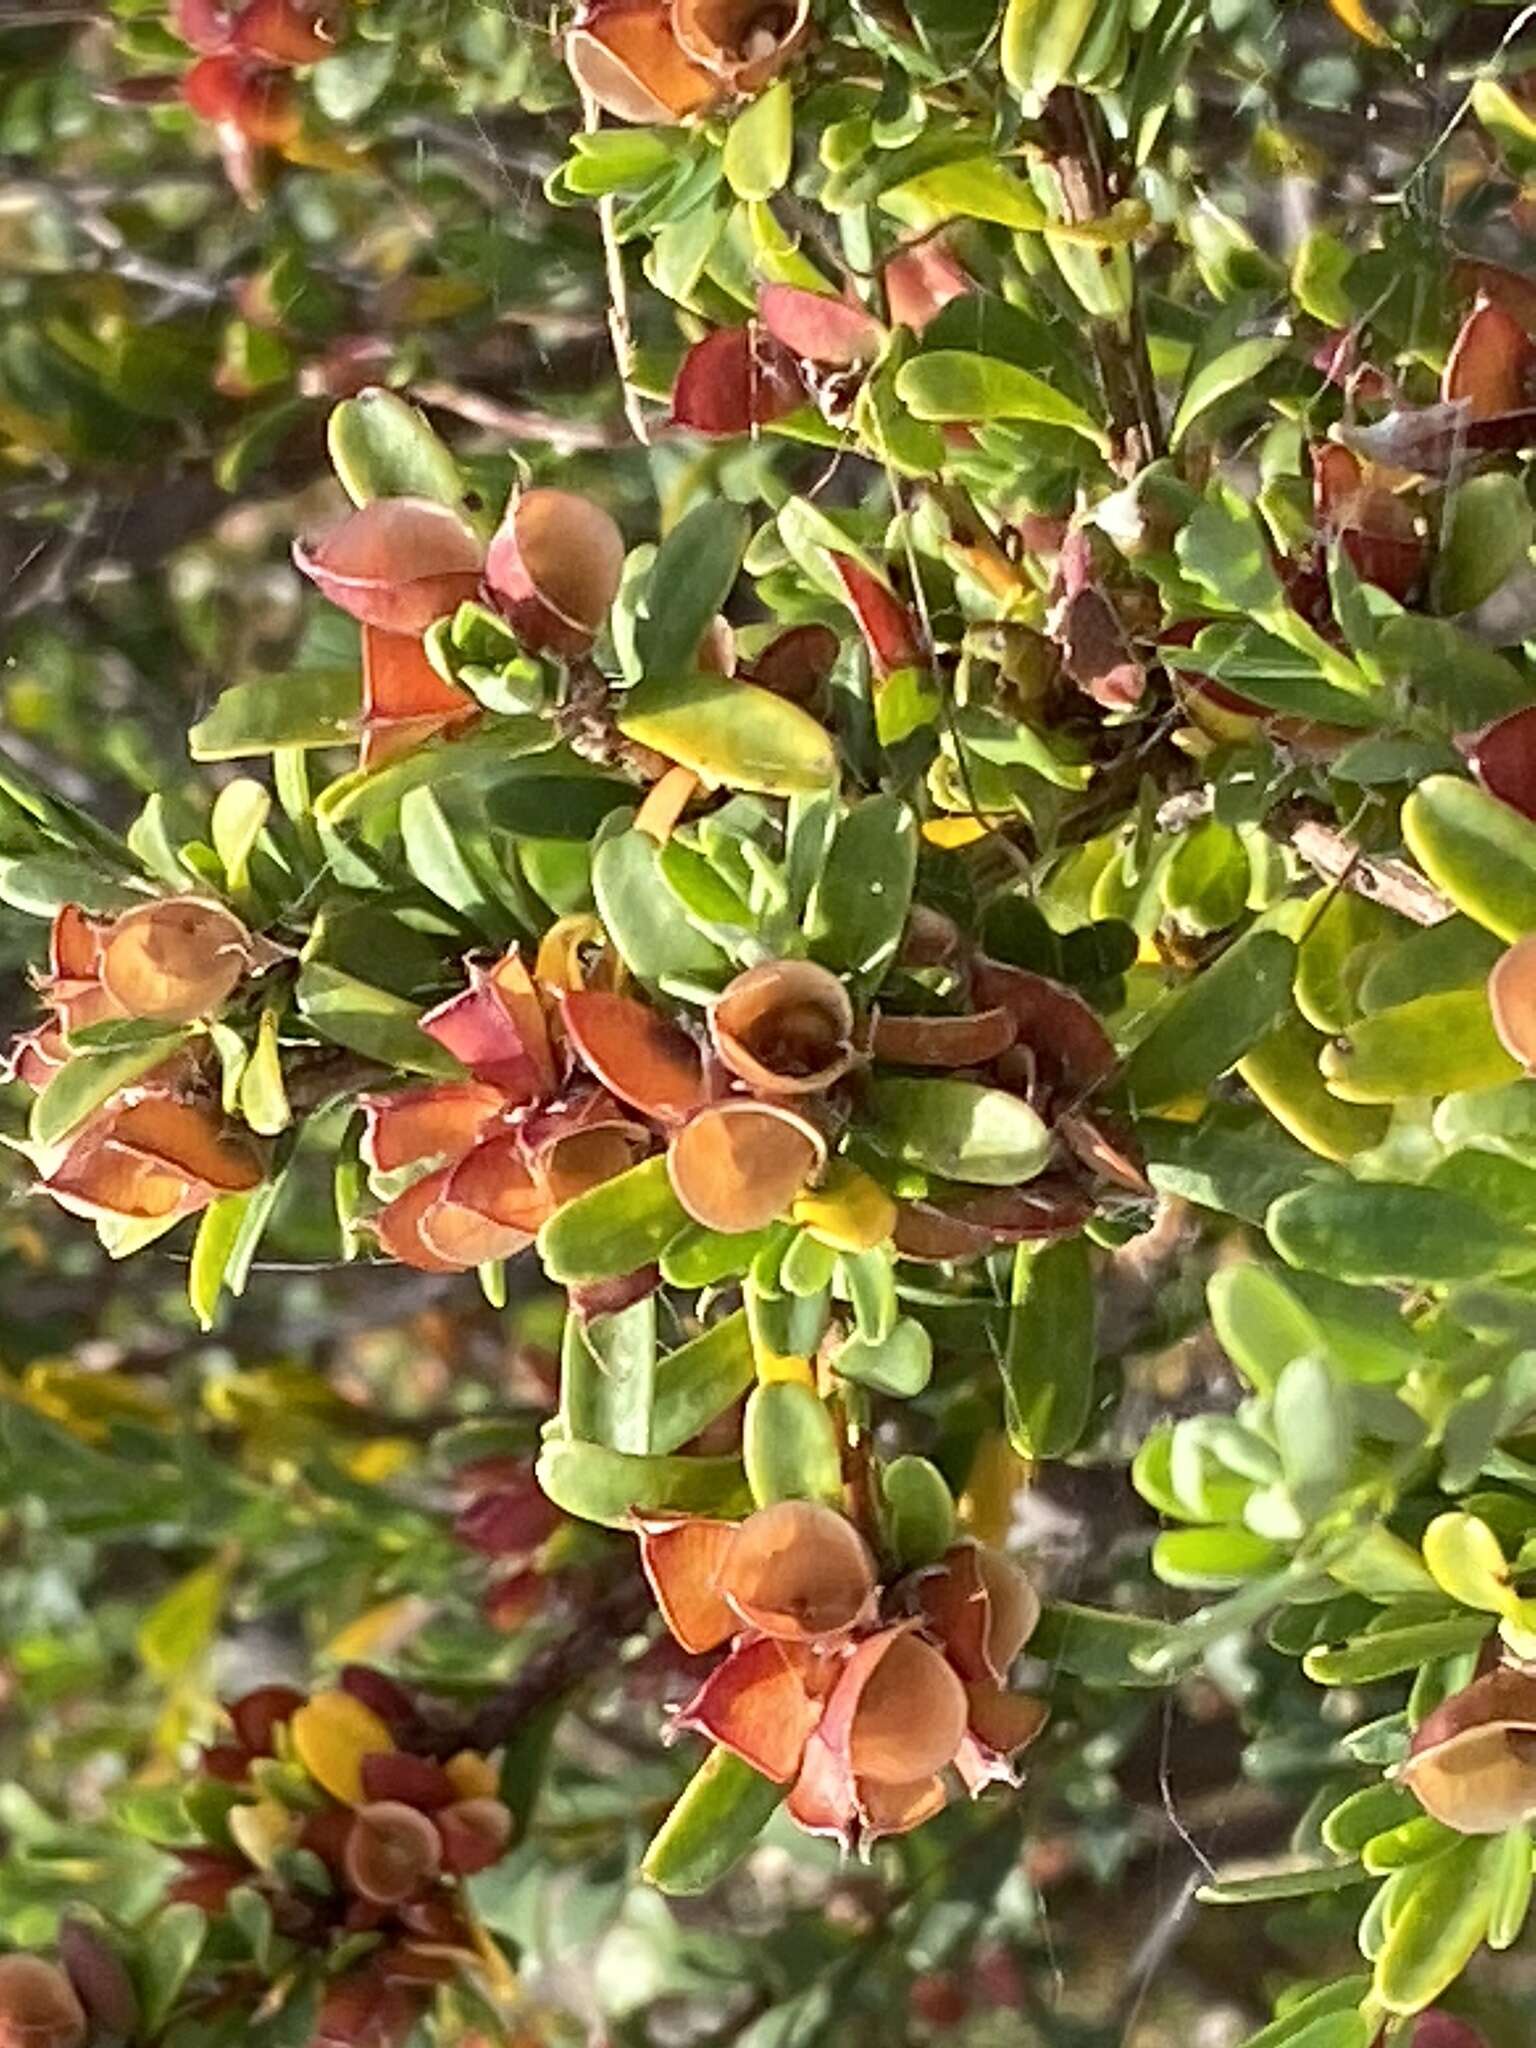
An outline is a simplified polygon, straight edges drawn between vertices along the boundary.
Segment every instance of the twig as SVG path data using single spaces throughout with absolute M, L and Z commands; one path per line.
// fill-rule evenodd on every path
M 1094 319 L 1090 324 L 1093 347 L 1109 411 L 1114 468 L 1128 478 L 1164 452 L 1165 437 L 1133 268 L 1129 309 L 1121 321 Z M 1080 224 L 1101 219 L 1109 212 L 1116 196 L 1114 175 L 1108 163 L 1110 140 L 1097 106 L 1088 95 L 1071 87 L 1053 94 L 1046 110 L 1060 140 L 1056 164 L 1070 221 Z
M 643 1626 L 652 1609 L 648 1589 L 639 1574 L 626 1566 L 622 1579 L 584 1607 L 567 1633 L 530 1657 L 508 1687 L 477 1712 L 467 1730 L 451 1731 L 453 1743 L 486 1753 L 509 1741 L 535 1712 L 574 1691 L 582 1682 L 610 1666 L 621 1643 Z
M 1451 903 L 1403 861 L 1364 855 L 1344 834 L 1317 821 L 1303 821 L 1290 828 L 1289 839 L 1296 852 L 1323 877 L 1424 927 L 1436 926 L 1455 914 Z
M 447 381 L 430 381 L 414 385 L 412 394 L 420 404 L 443 411 L 514 440 L 539 440 L 562 452 L 616 448 L 627 445 L 631 435 L 614 424 L 561 417 L 530 408 L 515 406 L 478 391 Z
M 606 194 L 599 200 L 598 215 L 609 295 L 608 324 L 622 390 L 625 415 L 635 439 L 643 446 L 649 446 L 652 439 L 639 391 L 631 383 L 635 348 L 626 273 L 616 233 L 617 200 L 614 194 Z M 583 93 L 585 128 L 590 133 L 600 126 L 601 111 L 595 99 Z

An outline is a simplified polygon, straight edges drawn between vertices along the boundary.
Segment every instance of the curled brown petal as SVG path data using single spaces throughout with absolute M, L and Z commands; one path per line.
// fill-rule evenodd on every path
M 862 1675 L 848 1725 L 848 1756 L 856 1780 L 887 1786 L 902 1786 L 928 1777 L 952 1763 L 966 1731 L 968 1709 L 964 1687 L 946 1659 L 917 1634 L 893 1631 L 866 1675 Z M 858 1653 L 849 1663 L 827 1710 L 830 1722 L 840 1693 L 851 1684 Z
M 308 65 L 322 60 L 333 53 L 338 32 L 333 10 L 323 4 L 312 4 L 312 0 L 248 0 L 235 22 L 232 39 L 235 49 L 280 65 Z
M 1417 1728 L 1402 1776 L 1426 1810 L 1445 1825 L 1463 1834 L 1496 1834 L 1536 1814 L 1536 1676 L 1510 1668 L 1496 1668 L 1444 1701 Z
M 732 1751 L 752 1768 L 779 1783 L 790 1783 L 800 1770 L 807 1739 L 820 1716 L 820 1701 L 813 1691 L 817 1663 L 801 1647 L 766 1636 L 743 1645 L 722 1661 L 677 1716 L 675 1727 L 701 1734 Z
M 741 1524 L 719 1561 L 717 1584 L 726 1602 L 746 1623 L 768 1635 L 805 1643 L 841 1634 L 864 1619 L 871 1609 L 876 1585 L 873 1561 L 863 1538 L 847 1519 L 828 1506 L 806 1501 L 783 1501 L 758 1511 Z
M 219 1009 L 237 985 L 251 960 L 250 935 L 240 920 L 220 903 L 192 897 L 170 898 L 132 908 L 114 920 L 101 939 L 101 982 L 127 1017 L 169 1022 L 189 1022 Z
M 1012 1013 L 1016 1028 L 1016 1047 L 1029 1053 L 1041 1084 L 1049 1093 L 1085 1094 L 1109 1077 L 1116 1065 L 1115 1048 L 1098 1016 L 1074 990 L 1045 976 L 990 960 L 977 963 L 974 979 L 975 998 L 983 1004 L 1006 1006 Z
M 422 1231 L 425 1218 L 440 1197 L 449 1177 L 449 1168 L 430 1173 L 388 1203 L 371 1221 L 380 1249 L 388 1257 L 422 1272 L 445 1273 L 466 1270 L 457 1260 L 439 1253 L 427 1241 Z
M 852 1064 L 853 1005 L 841 981 L 826 969 L 805 960 L 779 960 L 762 963 L 733 978 L 710 1010 L 709 1029 L 717 1054 L 726 1068 L 759 1094 L 791 1096 L 821 1093 L 844 1074 Z
M 294 139 L 301 124 L 292 82 L 285 73 L 231 51 L 202 56 L 181 79 L 182 98 L 196 115 L 254 147 L 280 147 Z
M 613 518 L 595 502 L 572 492 L 541 487 L 516 494 L 486 554 L 485 588 L 527 648 L 571 655 L 585 653 L 603 624 L 619 588 L 625 552 L 622 534 Z
M 434 1160 L 451 1161 L 461 1158 L 502 1111 L 506 1100 L 498 1090 L 486 1084 L 465 1081 L 362 1098 L 365 1124 L 361 1147 L 363 1159 L 370 1167 L 385 1173 Z
M 477 594 L 483 550 L 478 536 L 448 506 L 431 500 L 410 497 L 376 500 L 357 509 L 313 547 L 295 543 L 295 562 L 332 603 L 367 625 L 418 638 L 436 620 Z
M 1520 322 L 1502 307 L 1484 299 L 1469 313 L 1458 333 L 1443 371 L 1441 396 L 1444 402 L 1466 401 L 1469 419 L 1475 421 L 1520 411 L 1530 403 L 1533 370 L 1536 366 L 1536 347 Z
M 899 1016 L 880 1012 L 873 1024 L 872 1049 L 876 1057 L 895 1064 L 949 1069 L 985 1066 L 1012 1045 L 1017 1031 L 1011 1010 L 1001 1005 L 966 1016 Z
M 488 1868 L 500 1859 L 512 1837 L 512 1816 L 505 1803 L 493 1797 L 481 1796 L 457 1801 L 436 1815 L 436 1825 L 442 1841 L 444 1866 L 456 1876 L 469 1876 Z
M 735 1524 L 700 1518 L 658 1519 L 645 1519 L 637 1529 L 642 1567 L 664 1621 L 678 1643 L 691 1654 L 702 1654 L 724 1643 L 737 1629 L 737 1619 L 719 1589 L 720 1570 L 738 1532 Z
M 1488 996 L 1496 1032 L 1505 1049 L 1529 1071 L 1536 1063 L 1536 933 L 1516 941 L 1494 966 L 1488 979 Z
M 792 627 L 776 636 L 760 653 L 750 671 L 750 679 L 776 695 L 809 709 L 820 702 L 842 646 L 836 634 L 826 625 L 814 622 Z
M 918 1603 L 959 1674 L 969 1684 L 1002 1684 L 1040 1617 L 1040 1599 L 1029 1579 L 1011 1560 L 987 1546 L 967 1542 L 953 1547 L 934 1570 L 923 1574 L 917 1584 Z
M 696 1114 L 673 1136 L 668 1153 L 669 1175 L 679 1202 L 694 1220 L 711 1229 L 733 1234 L 761 1228 L 786 1213 L 795 1195 L 826 1163 L 826 1142 L 805 1118 L 775 1103 L 735 1100 L 710 1105 Z
M 666 0 L 602 0 L 588 7 L 566 39 L 565 60 L 581 93 L 616 119 L 637 124 L 673 124 L 705 108 L 720 95 L 719 82 L 687 57 L 673 33 Z
M 671 23 L 681 51 L 741 94 L 755 93 L 792 59 L 808 34 L 810 0 L 671 0 Z
M 260 1183 L 263 1168 L 253 1148 L 229 1130 L 212 1103 L 182 1100 L 160 1089 L 146 1089 L 107 1107 L 76 1139 L 41 1184 L 62 1206 L 77 1214 L 147 1220 L 194 1213 L 218 1194 L 247 1192 Z
M 679 1123 L 705 1104 L 707 1092 L 700 1050 L 680 1027 L 644 1002 L 617 994 L 588 990 L 566 994 L 560 1012 L 568 1038 L 578 1057 L 613 1093 L 645 1115 L 664 1123 Z
M 1045 1703 L 1030 1696 L 1012 1693 L 990 1683 L 967 1685 L 968 1727 L 956 1757 L 956 1767 L 973 1798 L 993 1783 L 1017 1783 L 1020 1778 L 1013 1759 L 1039 1736 L 1050 1715 Z
M 927 239 L 897 251 L 884 265 L 883 280 L 891 322 L 920 334 L 945 305 L 975 289 L 972 280 L 942 240 Z

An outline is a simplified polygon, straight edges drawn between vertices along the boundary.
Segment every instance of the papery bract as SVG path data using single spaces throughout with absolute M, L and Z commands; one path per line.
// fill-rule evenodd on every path
M 564 490 L 537 488 L 516 493 L 486 554 L 484 577 L 487 594 L 529 650 L 551 649 L 565 656 L 585 653 L 603 624 L 619 587 L 625 553 L 622 534 L 612 517 L 593 501 Z
M 355 510 L 312 547 L 295 542 L 294 561 L 331 602 L 366 625 L 417 638 L 435 621 L 478 593 L 483 553 L 478 537 L 449 507 L 431 499 L 404 497 L 375 500 Z

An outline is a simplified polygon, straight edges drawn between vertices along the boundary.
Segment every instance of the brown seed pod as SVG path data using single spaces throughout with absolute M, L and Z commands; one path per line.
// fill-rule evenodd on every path
M 425 1814 L 394 1799 L 363 1805 L 355 1814 L 345 1853 L 345 1873 L 349 1885 L 358 1895 L 376 1905 L 393 1906 L 412 1896 L 437 1874 L 443 1856 L 438 1830 Z
M 719 83 L 686 56 L 673 33 L 666 0 L 592 0 L 565 41 L 566 62 L 582 94 L 619 120 L 643 124 L 670 125 L 706 107 L 720 95 Z
M 756 93 L 784 68 L 804 42 L 809 26 L 810 0 L 671 0 L 671 21 L 677 43 L 688 57 L 740 94 Z
M 102 938 L 101 981 L 128 1017 L 176 1023 L 189 1022 L 219 1009 L 237 985 L 251 961 L 250 936 L 242 922 L 221 904 L 193 897 L 169 897 L 128 910 L 114 921 Z
M 32 1955 L 17 1953 L 0 1957 L 0 2048 L 84 2048 L 88 2032 L 86 2013 L 70 1981 L 58 1967 Z
M 791 1499 L 763 1508 L 742 1522 L 715 1570 L 721 1596 L 748 1625 L 769 1635 L 793 1641 L 812 1641 L 853 1628 L 871 1610 L 876 1584 L 874 1565 L 866 1544 L 852 1524 L 828 1505 Z
M 1517 940 L 1496 963 L 1488 978 L 1488 997 L 1495 1029 L 1504 1048 L 1529 1071 L 1536 1066 L 1536 933 Z
M 585 653 L 603 624 L 619 588 L 625 552 L 622 534 L 613 518 L 596 503 L 574 493 L 543 487 L 520 492 L 513 500 L 486 554 L 485 583 L 489 594 L 528 649 L 548 648 L 565 655 Z
M 709 1026 L 714 1046 L 724 1066 L 761 1096 L 794 1096 L 821 1093 L 847 1072 L 853 1061 L 854 1006 L 842 982 L 826 969 L 805 960 L 779 960 L 761 963 L 734 978 L 710 1009 Z
M 1432 1817 L 1463 1835 L 1496 1834 L 1536 1815 L 1536 1676 L 1511 1668 L 1496 1668 L 1446 1700 L 1417 1727 L 1402 1778 Z
M 459 1800 L 434 1816 L 441 1840 L 444 1868 L 459 1876 L 469 1876 L 493 1866 L 505 1852 L 512 1835 L 512 1815 L 504 1803 L 496 1798 L 484 1796 Z
M 1040 1600 L 1027 1576 L 1009 1559 L 985 1545 L 966 1543 L 953 1547 L 935 1570 L 920 1577 L 917 1588 L 920 1605 L 960 1676 L 968 1682 L 1001 1684 L 1040 1617 Z
M 795 1195 L 825 1163 L 827 1146 L 817 1129 L 804 1118 L 778 1104 L 742 1099 L 710 1105 L 693 1117 L 673 1138 L 668 1153 L 668 1170 L 677 1199 L 692 1218 L 708 1228 L 732 1234 L 762 1228 L 786 1212 Z

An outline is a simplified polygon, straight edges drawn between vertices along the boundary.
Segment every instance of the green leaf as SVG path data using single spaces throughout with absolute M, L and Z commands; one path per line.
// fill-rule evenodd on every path
M 1176 552 L 1180 565 L 1191 578 L 1205 587 L 1215 599 L 1236 612 L 1258 615 L 1284 604 L 1284 593 L 1267 546 L 1263 528 L 1251 509 L 1229 491 L 1219 496 L 1202 499 L 1177 537 Z
M 265 787 L 251 777 L 236 777 L 221 787 L 210 816 L 210 837 L 224 868 L 228 891 L 239 898 L 248 888 L 250 862 L 272 808 L 272 797 Z
M 1279 1545 L 1238 1524 L 1166 1530 L 1153 1541 L 1152 1566 L 1158 1578 L 1171 1585 L 1190 1590 L 1214 1590 L 1241 1584 L 1276 1567 L 1286 1554 Z
M 1368 1875 L 1356 1861 L 1308 1866 L 1248 1877 L 1220 1879 L 1201 1885 L 1196 1894 L 1201 1903 L 1220 1906 L 1270 1903 L 1336 1891 L 1369 1881 Z
M 1323 1351 L 1322 1334 L 1317 1322 L 1282 1279 L 1269 1268 L 1245 1261 L 1224 1266 L 1207 1283 L 1207 1298 L 1213 1330 L 1227 1355 L 1257 1393 L 1270 1394 L 1290 1362 Z
M 629 1454 L 594 1444 L 551 1438 L 542 1445 L 537 1464 L 538 1483 L 557 1508 L 580 1519 L 619 1529 L 630 1528 L 635 1513 L 666 1512 L 739 1520 L 754 1504 L 738 1457 L 694 1457 Z
M 429 783 L 407 791 L 401 799 L 399 821 L 400 839 L 406 862 L 415 878 L 437 898 L 487 932 L 502 934 L 508 924 L 503 907 L 493 900 L 463 845 L 439 794 Z
M 608 935 L 632 974 L 649 985 L 671 978 L 722 987 L 732 972 L 730 959 L 698 929 L 662 876 L 657 844 L 648 834 L 631 829 L 606 840 L 597 850 L 592 862 L 592 887 L 599 915 Z
M 1024 180 L 991 155 L 981 155 L 934 167 L 883 191 L 879 206 L 907 226 L 923 233 L 957 216 L 988 221 L 1017 230 L 1038 231 L 1047 226 L 1047 217 L 1040 201 Z
M 1007 1343 L 1001 1363 L 1008 1435 L 1016 1451 L 1032 1460 L 1063 1457 L 1076 1448 L 1092 1411 L 1095 1350 L 1095 1303 L 1091 1257 L 1086 1239 L 1078 1237 L 1047 1245 L 1021 1244 L 1015 1249 Z
M 191 728 L 187 740 L 193 760 L 206 762 L 268 754 L 281 747 L 317 748 L 355 743 L 361 714 L 361 674 L 360 666 L 306 669 L 251 678 L 222 692 L 205 718 Z
M 1161 1687 L 1164 1678 L 1150 1673 L 1136 1655 L 1159 1650 L 1174 1640 L 1177 1631 L 1170 1624 L 1146 1618 L 1061 1602 L 1048 1603 L 1030 1640 L 1030 1653 L 1054 1668 L 1091 1685 L 1109 1687 Z
M 1412 2014 L 1429 2006 L 1460 1975 L 1487 1932 L 1491 1906 L 1488 1880 L 1499 1846 L 1476 1838 L 1461 1842 L 1408 1875 L 1394 1908 L 1374 1973 L 1374 1995 L 1390 2013 Z
M 650 1450 L 660 1453 L 673 1453 L 703 1430 L 747 1391 L 754 1379 L 754 1356 L 745 1310 L 737 1310 L 660 1359 L 656 1368 L 652 1408 Z
M 753 1499 L 759 1508 L 789 1499 L 822 1500 L 836 1505 L 842 1497 L 842 1464 L 838 1437 L 828 1408 L 812 1388 L 798 1381 L 781 1380 L 760 1383 L 749 1396 L 743 1422 L 743 1463 Z
M 1281 1194 L 1314 1178 L 1320 1170 L 1319 1161 L 1259 1113 L 1242 1119 L 1220 1110 L 1195 1125 L 1151 1119 L 1139 1121 L 1138 1132 L 1147 1160 L 1149 1177 L 1158 1191 L 1261 1225 L 1272 1202 Z
M 896 393 L 917 419 L 926 421 L 975 423 L 999 420 L 1023 420 L 1060 427 L 1082 436 L 1102 451 L 1108 446 L 1104 430 L 1079 404 L 1028 370 L 1005 360 L 957 350 L 929 350 L 912 358 L 896 375 Z
M 785 186 L 791 169 L 794 135 L 794 108 L 792 87 L 787 79 L 779 79 L 746 106 L 730 125 L 722 155 L 722 169 L 727 183 L 739 199 L 746 201 L 768 201 Z
M 878 986 L 894 960 L 908 919 L 917 865 L 917 821 L 908 803 L 893 795 L 864 798 L 841 817 L 810 896 L 804 923 L 812 957 L 823 965 L 852 976 L 870 990 Z
M 162 1036 L 147 1046 L 75 1057 L 54 1074 L 32 1104 L 28 1134 L 39 1146 L 52 1146 L 64 1138 L 111 1097 L 131 1085 L 163 1062 L 185 1041 L 186 1034 L 180 1031 Z
M 1469 781 L 1441 774 L 1430 778 L 1409 794 L 1402 808 L 1401 825 L 1406 844 L 1429 879 L 1469 917 L 1511 942 L 1536 928 L 1536 824 Z
M 250 1194 L 223 1195 L 208 1206 L 200 1218 L 188 1269 L 188 1299 L 193 1313 L 204 1332 L 212 1329 L 224 1283 L 225 1272 L 245 1211 L 252 1198 Z
M 336 406 L 329 417 L 328 448 L 339 479 L 355 505 L 362 506 L 378 499 L 409 496 L 436 500 L 462 512 L 464 484 L 455 460 L 420 411 L 383 387 L 372 387 Z
M 1299 946 L 1295 987 L 1297 1007 L 1316 1031 L 1329 1034 L 1348 1030 L 1360 1013 L 1360 986 L 1373 961 L 1390 956 L 1402 942 L 1402 921 L 1379 905 L 1349 891 L 1322 890 L 1308 902 Z
M 1251 869 L 1246 847 L 1235 829 L 1209 817 L 1181 836 L 1161 870 L 1160 885 L 1164 906 L 1189 933 L 1204 934 L 1224 930 L 1239 921 L 1246 907 L 1251 880 Z
M 1196 420 L 1226 396 L 1252 385 L 1267 367 L 1287 351 L 1291 344 L 1287 335 L 1252 336 L 1237 342 L 1197 370 L 1182 394 L 1170 429 L 1170 445 L 1177 447 Z
M 1430 928 L 1403 933 L 1399 925 L 1390 947 L 1374 954 L 1358 988 L 1360 1010 L 1368 1014 L 1387 1010 L 1418 997 L 1462 988 L 1482 988 L 1504 948 L 1496 936 L 1459 913 Z
M 1277 932 L 1261 930 L 1247 933 L 1156 1012 L 1152 1026 L 1130 1054 L 1124 1068 L 1124 1085 L 1139 1111 L 1154 1110 L 1192 1095 L 1201 1095 L 1247 1051 L 1281 1023 L 1291 1008 L 1291 988 L 1296 956 L 1295 942 Z
M 1490 1948 L 1498 1952 L 1510 1948 L 1522 1933 L 1530 1907 L 1535 1850 L 1529 1826 L 1523 1825 L 1505 1830 L 1494 1846 L 1486 1879 L 1490 1895 L 1487 1941 Z
M 1310 1521 L 1325 1511 L 1348 1478 L 1353 1448 L 1353 1429 L 1348 1403 L 1327 1365 L 1317 1356 L 1305 1355 L 1292 1359 L 1280 1372 L 1272 1397 L 1271 1416 L 1286 1487 L 1301 1516 Z
M 883 1466 L 881 1477 L 883 1517 L 887 1543 L 901 1571 L 909 1571 L 937 1561 L 954 1541 L 957 1509 L 948 1484 L 937 1467 L 926 1458 L 908 1453 Z
M 1407 611 L 1382 622 L 1377 631 L 1375 657 L 1386 681 L 1400 690 L 1408 701 L 1429 713 L 1447 734 L 1471 732 L 1531 702 L 1530 686 L 1515 663 L 1447 621 Z
M 1502 1045 L 1495 1031 L 1485 991 L 1481 987 L 1425 995 L 1358 1020 L 1323 1047 L 1319 1069 L 1330 1090 L 1349 1103 L 1390 1103 L 1407 1098 L 1491 1089 L 1519 1079 L 1523 1070 Z
M 1471 610 L 1495 593 L 1514 571 L 1524 565 L 1536 530 L 1536 518 L 1521 480 L 1508 472 L 1496 471 L 1469 479 L 1448 496 L 1431 587 L 1431 601 L 1436 612 L 1449 615 Z
M 137 1943 L 134 1972 L 142 2026 L 147 2037 L 156 2034 L 167 2019 L 202 1950 L 207 1932 L 207 1919 L 201 1910 L 189 1902 L 175 1902 L 159 1909 Z
M 812 793 L 836 781 L 837 759 L 829 734 L 806 711 L 754 684 L 722 676 L 694 675 L 646 680 L 628 693 L 617 725 L 624 735 L 695 771 L 708 785 L 777 796 Z
M 668 1896 L 692 1896 L 708 1891 L 745 1853 L 782 1802 L 787 1788 L 759 1774 L 726 1749 L 716 1746 L 694 1776 L 650 1844 L 641 1867 L 643 1879 Z
M 222 1613 L 229 1578 L 225 1565 L 212 1562 L 195 1569 L 177 1581 L 151 1608 L 137 1629 L 136 1649 L 149 1674 L 163 1685 L 172 1686 L 187 1676 L 210 1650 Z
M 1367 1632 L 1338 1647 L 1324 1646 L 1308 1651 L 1302 1660 L 1305 1674 L 1318 1684 L 1351 1686 L 1369 1684 L 1413 1670 L 1430 1660 L 1478 1648 L 1490 1630 L 1488 1620 L 1473 1614 L 1460 1613 L 1437 1620 Z
M 558 1284 L 584 1283 L 627 1275 L 654 1262 L 668 1242 L 688 1220 L 671 1187 L 665 1156 L 646 1160 L 561 1206 L 543 1227 L 538 1236 L 538 1249 L 548 1277 Z
M 673 679 L 694 669 L 702 635 L 724 608 L 737 577 L 751 527 L 746 510 L 711 498 L 701 502 L 672 528 L 656 551 L 635 631 L 636 653 L 643 678 Z M 772 92 L 789 89 L 782 81 Z M 766 103 L 760 99 L 750 112 Z
M 390 1068 L 448 1079 L 463 1079 L 464 1070 L 460 1062 L 419 1029 L 419 1008 L 401 997 L 367 984 L 320 959 L 310 959 L 303 964 L 294 993 L 299 1014 L 323 1037 Z
M 1355 1284 L 1433 1285 L 1530 1270 L 1536 1263 L 1536 1239 L 1498 1220 L 1471 1202 L 1441 1189 L 1389 1183 L 1330 1182 L 1301 1188 L 1280 1197 L 1270 1209 L 1265 1224 L 1271 1242 L 1287 1263 Z
M 66 905 L 73 904 L 93 913 L 112 913 L 146 902 L 144 894 L 124 887 L 87 860 L 58 855 L 0 857 L 0 900 L 25 914 L 48 919 Z
M 921 1393 L 929 1383 L 933 1365 L 932 1341 L 923 1325 L 910 1317 L 899 1317 L 887 1336 L 875 1340 L 856 1334 L 831 1355 L 832 1369 L 840 1376 L 898 1399 L 910 1399 Z
M 887 1154 L 919 1169 L 954 1180 L 989 1186 L 1013 1186 L 1040 1173 L 1051 1151 L 1051 1136 L 1037 1114 L 1021 1097 L 966 1081 L 886 1078 L 871 1082 L 867 1099 L 871 1117 L 869 1136 Z

